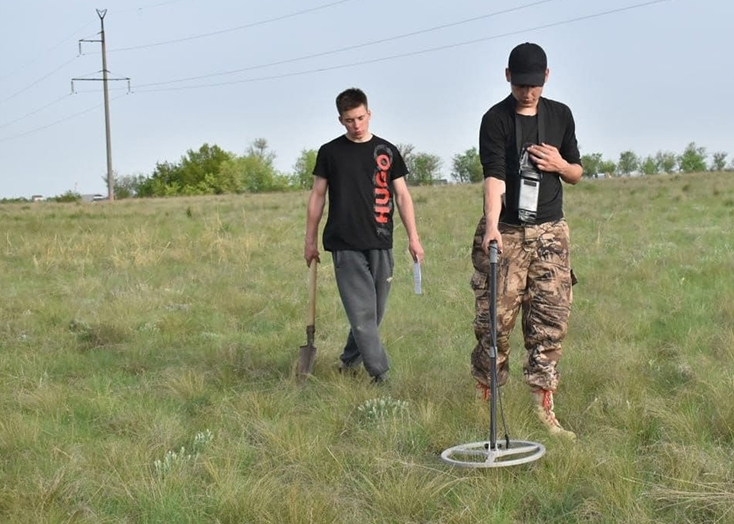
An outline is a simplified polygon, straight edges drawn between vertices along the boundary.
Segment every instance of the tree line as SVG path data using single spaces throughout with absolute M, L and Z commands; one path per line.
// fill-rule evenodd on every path
M 116 199 L 174 196 L 233 194 L 310 189 L 317 153 L 315 149 L 303 149 L 289 173 L 281 173 L 274 166 L 276 155 L 269 147 L 266 139 L 261 138 L 252 142 L 241 156 L 227 151 L 216 145 L 204 144 L 196 150 L 190 149 L 176 162 L 158 162 L 150 175 L 127 175 L 114 177 L 114 193 Z M 642 175 L 653 175 L 661 173 L 717 171 L 734 170 L 734 160 L 727 164 L 728 152 L 714 152 L 709 161 L 706 149 L 691 141 L 680 155 L 666 150 L 642 157 L 630 150 L 623 151 L 616 161 L 603 158 L 601 153 L 584 154 L 581 158 L 584 169 L 584 178 Z M 434 185 L 450 182 L 443 175 L 443 160 L 438 155 L 417 151 L 413 144 L 397 144 L 409 171 L 406 181 L 411 185 Z M 459 183 L 475 183 L 483 180 L 483 172 L 477 148 L 473 147 L 452 157 L 449 174 L 452 182 Z M 49 199 L 61 202 L 77 201 L 82 197 L 70 190 L 63 194 Z M 26 199 L 3 199 L 4 202 Z
M 116 178 L 115 194 L 119 198 L 136 197 L 281 191 L 292 189 L 307 189 L 311 187 L 313 170 L 318 152 L 313 149 L 303 149 L 289 174 L 281 174 L 274 168 L 275 153 L 268 148 L 267 140 L 260 138 L 251 143 L 244 155 L 240 156 L 224 151 L 217 146 L 202 145 L 197 151 L 189 150 L 178 163 L 158 163 L 151 176 L 125 177 Z M 686 173 L 734 169 L 734 163 L 727 165 L 727 152 L 714 152 L 709 163 L 706 149 L 691 141 L 680 155 L 666 150 L 642 157 L 629 150 L 622 152 L 616 162 L 602 157 L 601 153 L 582 154 L 584 176 L 589 178 L 682 172 Z M 413 144 L 396 144 L 406 163 L 409 172 L 407 179 L 408 185 L 432 185 L 448 182 L 443 173 L 443 161 L 438 155 L 417 151 Z M 483 180 L 483 172 L 477 148 L 473 147 L 451 157 L 450 180 L 457 183 L 475 183 Z

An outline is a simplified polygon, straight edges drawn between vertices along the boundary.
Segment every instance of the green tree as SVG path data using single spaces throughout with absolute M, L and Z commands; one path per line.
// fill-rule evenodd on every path
M 288 177 L 278 173 L 274 166 L 276 154 L 268 149 L 268 144 L 266 139 L 262 138 L 258 138 L 248 147 L 247 154 L 243 159 L 240 165 L 244 168 L 243 175 L 244 190 L 250 192 L 281 191 L 287 189 L 289 184 Z
M 62 194 L 48 199 L 56 202 L 63 203 L 68 203 L 79 202 L 81 199 L 81 195 L 73 190 L 68 190 Z
M 728 153 L 724 152 L 714 152 L 712 156 L 712 160 L 711 169 L 713 171 L 721 171 L 725 170 L 726 166 Z
M 678 162 L 676 156 L 673 152 L 663 151 L 658 151 L 655 156 L 655 160 L 659 167 L 659 170 L 665 173 L 672 174 L 675 170 Z
M 483 180 L 483 170 L 477 149 L 476 147 L 472 147 L 461 154 L 455 154 L 452 160 L 452 169 L 451 176 L 459 183 L 475 183 Z
M 141 183 L 139 189 L 139 196 L 164 196 L 206 194 L 228 192 L 232 187 L 223 181 L 218 180 L 222 164 L 232 159 L 233 154 L 222 150 L 218 145 L 210 146 L 205 143 L 197 150 L 189 149 L 178 163 L 163 162 L 157 164 L 150 178 Z
M 248 156 L 253 156 L 261 159 L 267 164 L 272 165 L 276 157 L 275 153 L 268 150 L 269 146 L 267 140 L 263 138 L 257 138 L 248 147 L 246 154 Z
M 412 173 L 413 182 L 417 185 L 431 185 L 441 178 L 440 170 L 442 165 L 442 159 L 436 155 L 425 153 L 419 153 L 415 156 L 414 163 L 414 170 Z
M 275 153 L 268 151 L 267 142 L 263 139 L 258 139 L 249 146 L 245 156 L 235 157 L 222 164 L 220 178 L 228 181 L 237 188 L 233 192 L 257 192 L 280 191 L 287 189 L 289 185 L 289 178 L 278 173 L 274 166 Z
M 411 144 L 397 144 L 396 146 L 404 160 L 408 171 L 406 178 L 406 182 L 410 185 L 430 185 L 440 178 L 440 170 L 442 162 L 439 156 L 426 153 L 420 153 L 415 151 L 415 147 Z
M 605 177 L 611 177 L 615 175 L 617 170 L 617 167 L 614 161 L 608 160 L 602 160 L 599 165 L 599 173 L 605 175 Z
M 291 185 L 297 188 L 310 189 L 313 183 L 313 172 L 316 162 L 317 154 L 317 150 L 311 149 L 303 149 L 301 152 L 299 157 L 293 167 L 293 174 L 291 178 Z
M 414 159 L 416 154 L 414 145 L 410 144 L 404 144 L 395 144 L 402 157 L 409 172 L 414 166 Z
M 188 150 L 186 155 L 182 158 L 180 166 L 180 180 L 183 192 L 187 194 L 198 194 L 215 192 L 215 188 L 209 184 L 219 173 L 221 165 L 226 161 L 231 159 L 233 155 L 223 150 L 217 145 L 210 146 L 205 143 L 200 147 L 198 151 Z
M 690 142 L 682 154 L 678 158 L 678 163 L 681 171 L 685 173 L 701 172 L 706 171 L 706 151 L 705 147 L 697 147 L 695 142 Z
M 119 176 L 115 175 L 113 181 L 114 199 L 123 199 L 136 197 L 140 196 L 141 187 L 145 184 L 146 180 L 145 175 L 140 174 L 138 175 L 129 175 Z
M 651 155 L 649 155 L 643 159 L 640 164 L 640 169 L 643 174 L 648 175 L 652 175 L 660 173 L 660 167 L 658 161 Z
M 621 153 L 617 165 L 617 169 L 619 173 L 623 175 L 627 175 L 632 173 L 638 169 L 640 165 L 640 161 L 636 154 L 632 151 L 628 150 Z
M 602 173 L 601 166 L 603 160 L 601 153 L 592 153 L 581 156 L 581 161 L 583 168 L 583 177 L 589 177 L 594 178 L 598 177 L 599 173 Z

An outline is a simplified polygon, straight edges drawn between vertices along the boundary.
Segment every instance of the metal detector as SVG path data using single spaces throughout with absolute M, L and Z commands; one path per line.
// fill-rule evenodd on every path
M 489 440 L 462 444 L 444 450 L 441 454 L 441 459 L 448 464 L 462 467 L 479 468 L 486 468 L 512 466 L 531 462 L 538 459 L 545 454 L 545 448 L 542 444 L 528 441 L 510 440 L 505 424 L 505 441 L 498 443 L 496 437 L 496 417 L 497 413 L 496 404 L 498 396 L 497 377 L 496 305 L 497 297 L 497 271 L 498 249 L 496 241 L 492 241 L 489 246 L 490 250 L 489 292 L 490 296 L 489 307 L 490 311 L 490 396 L 489 400 L 490 410 L 490 423 Z

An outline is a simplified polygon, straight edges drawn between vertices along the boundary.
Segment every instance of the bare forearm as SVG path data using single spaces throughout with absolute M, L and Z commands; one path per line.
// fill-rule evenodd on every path
M 566 165 L 558 171 L 558 173 L 562 180 L 567 183 L 572 185 L 577 183 L 581 180 L 583 173 L 583 169 L 581 165 L 577 164 L 566 163 Z
M 489 177 L 484 180 L 484 200 L 485 204 L 484 209 L 487 222 L 487 227 L 497 228 L 502 207 L 502 196 L 505 191 L 505 182 L 497 178 Z
M 419 239 L 418 235 L 412 198 L 409 194 L 404 194 L 396 197 L 400 217 L 406 231 L 409 240 Z
M 318 228 L 319 223 L 322 217 L 325 204 L 325 197 L 316 193 L 312 193 L 309 199 L 307 209 L 307 218 L 305 239 L 307 243 L 315 244 L 317 242 Z
M 499 229 L 499 219 L 502 207 L 502 196 L 505 192 L 505 181 L 492 177 L 486 177 L 484 183 L 484 208 L 486 224 L 485 227 L 485 233 L 482 242 L 482 248 L 486 254 L 489 252 L 489 244 L 493 241 L 497 242 L 500 253 L 502 250 L 502 238 Z
M 318 177 L 314 178 L 314 184 L 308 200 L 307 209 L 306 229 L 304 247 L 304 258 L 309 266 L 315 258 L 318 263 L 319 259 L 318 243 L 317 239 L 318 231 L 318 226 L 322 216 L 325 205 L 326 193 L 328 185 L 325 179 Z
M 424 252 L 417 230 L 413 201 L 403 178 L 399 178 L 394 183 L 394 187 L 398 209 L 400 216 L 408 237 L 408 248 L 412 257 L 415 262 L 421 263 L 424 257 Z

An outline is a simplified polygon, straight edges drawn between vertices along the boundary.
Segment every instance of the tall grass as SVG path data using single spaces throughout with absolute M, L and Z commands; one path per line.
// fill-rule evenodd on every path
M 470 249 L 473 231 L 481 210 L 481 187 L 472 185 L 412 189 L 425 250 L 423 295 L 414 296 L 404 231 L 396 228 L 395 280 L 382 332 L 391 360 L 391 381 L 377 388 L 364 376 L 342 376 L 334 367 L 348 331 L 327 252 L 319 265 L 316 337 L 318 356 L 313 377 L 301 388 L 293 378 L 293 363 L 304 341 L 308 274 L 302 256 L 306 193 L 126 201 L 109 204 L 0 205 L 0 522 L 19 523 L 568 523 L 734 522 L 734 262 L 734 178 L 730 172 L 588 181 L 566 189 L 566 214 L 571 227 L 573 265 L 579 279 L 561 367 L 562 380 L 557 399 L 557 415 L 580 437 L 575 444 L 549 438 L 532 415 L 530 395 L 522 381 L 520 340 L 516 333 L 510 381 L 502 392 L 511 438 L 543 441 L 549 452 L 537 462 L 512 468 L 477 471 L 448 467 L 437 458 L 444 448 L 488 437 L 488 406 L 476 399 L 468 358 L 474 344 Z

